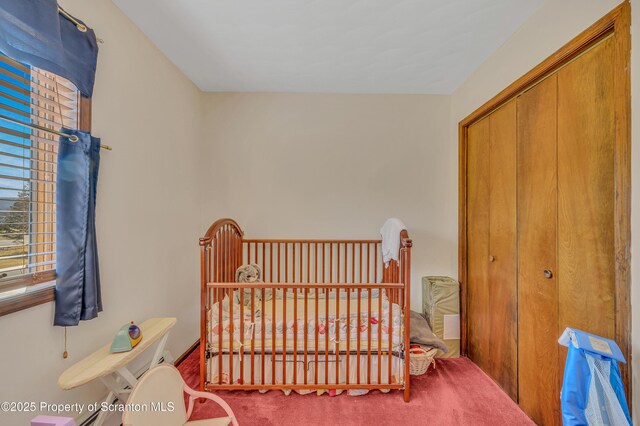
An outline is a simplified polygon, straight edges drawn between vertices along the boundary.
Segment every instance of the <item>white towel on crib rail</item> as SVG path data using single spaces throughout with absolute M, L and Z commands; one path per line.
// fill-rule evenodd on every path
M 386 268 L 391 260 L 399 261 L 400 239 L 400 233 L 402 230 L 406 230 L 406 227 L 400 219 L 396 218 L 388 218 L 380 230 L 380 233 L 382 237 L 382 243 L 381 247 L 382 251 L 382 257 Z

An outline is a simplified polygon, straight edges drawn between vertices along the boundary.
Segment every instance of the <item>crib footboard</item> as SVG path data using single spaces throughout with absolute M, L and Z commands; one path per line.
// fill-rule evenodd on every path
M 276 390 L 306 392 L 346 392 L 358 394 L 375 389 L 384 390 L 403 389 L 405 400 L 409 400 L 409 273 L 411 241 L 403 230 L 400 260 L 385 268 L 378 259 L 380 240 L 246 240 L 236 222 L 227 219 L 214 223 L 201 242 L 202 301 L 201 306 L 201 389 L 206 390 Z M 265 279 L 276 282 L 234 283 L 234 271 L 243 263 L 255 263 L 261 266 Z

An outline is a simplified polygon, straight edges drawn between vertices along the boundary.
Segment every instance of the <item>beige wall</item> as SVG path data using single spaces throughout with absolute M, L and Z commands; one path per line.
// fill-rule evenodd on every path
M 57 388 L 57 378 L 62 371 L 98 347 L 110 341 L 119 326 L 131 320 L 139 321 L 152 316 L 177 316 L 179 321 L 169 341 L 169 347 L 177 356 L 197 339 L 199 334 L 198 250 L 197 239 L 200 234 L 196 167 L 200 135 L 200 92 L 142 34 L 109 0 L 67 0 L 60 2 L 68 11 L 86 20 L 106 42 L 100 46 L 99 64 L 93 106 L 93 133 L 115 149 L 111 152 L 103 151 L 99 187 L 97 221 L 105 311 L 96 319 L 68 329 L 68 359 L 63 361 L 63 328 L 52 326 L 53 303 L 47 304 L 0 318 L 0 401 L 93 402 L 107 393 L 99 381 L 76 390 L 63 392 Z M 1 413 L 0 424 L 27 424 L 33 413 L 9 416 Z
M 557 50 L 620 3 L 622 0 L 546 0 L 540 8 L 495 52 L 452 94 L 452 111 L 457 140 L 457 123 L 466 116 L 507 86 Z
M 537 12 L 501 47 L 470 76 L 451 97 L 452 112 L 451 140 L 457 140 L 457 123 L 466 116 L 509 84 L 546 58 L 619 4 L 621 0 L 547 0 Z M 640 49 L 636 48 L 632 53 L 633 70 L 632 79 L 633 103 L 632 107 L 633 139 L 632 167 L 633 171 L 633 202 L 632 231 L 635 235 L 640 229 L 640 215 L 637 213 L 640 207 L 640 147 L 640 103 L 639 77 Z M 640 337 L 640 315 L 634 314 L 632 330 L 633 370 L 634 393 L 633 398 L 634 412 L 638 415 L 640 407 L 640 396 L 638 378 L 640 371 L 638 344 Z M 640 294 L 638 279 L 640 272 L 640 257 L 636 253 L 632 257 L 632 305 L 635 310 L 640 306 Z M 640 1 L 632 0 L 633 22 L 640 22 Z M 640 31 L 632 30 L 633 35 L 632 46 L 640 46 Z M 638 247 L 638 239 L 634 236 L 633 247 Z M 634 254 L 639 250 L 633 249 Z
M 198 337 L 198 256 L 196 240 L 214 219 L 225 216 L 236 218 L 250 237 L 301 237 L 374 238 L 385 217 L 398 216 L 405 221 L 415 242 L 412 280 L 414 309 L 420 305 L 419 277 L 428 274 L 457 275 L 457 122 L 618 4 L 617 0 L 549 0 L 451 96 L 395 95 L 243 94 L 201 94 L 109 0 L 61 0 L 62 6 L 86 20 L 106 42 L 101 46 L 94 104 L 93 133 L 115 148 L 113 152 L 104 152 L 99 187 L 98 225 L 105 310 L 99 318 L 69 329 L 69 360 L 61 359 L 63 330 L 52 326 L 53 306 L 48 304 L 0 318 L 0 341 L 5 343 L 0 354 L 0 401 L 92 402 L 102 397 L 106 389 L 98 383 L 63 393 L 56 388 L 57 377 L 65 368 L 111 338 L 119 324 L 156 315 L 173 315 L 180 319 L 168 346 L 177 356 Z M 633 127 L 634 211 L 639 209 L 640 129 Z M 639 78 L 633 77 L 634 123 L 640 123 Z M 0 418 L 0 423 L 21 424 L 33 416 L 26 414 Z M 639 75 L 640 49 L 633 50 L 634 75 Z M 640 256 L 633 257 L 633 287 L 640 267 Z M 634 22 L 640 20 L 640 0 L 634 1 Z M 640 293 L 633 289 L 633 306 L 640 305 Z M 640 229 L 640 214 L 633 218 L 633 230 Z M 634 329 L 640 331 L 640 316 L 634 315 Z M 634 45 L 640 45 L 640 32 L 634 32 Z M 640 333 L 634 331 L 634 353 L 637 345 Z M 640 366 L 634 361 L 635 383 Z M 634 407 L 640 405 L 636 391 Z
M 204 106 L 206 142 L 203 146 L 202 164 L 208 184 L 203 189 L 202 230 L 206 229 L 216 218 L 229 217 L 236 219 L 249 237 L 271 237 L 378 238 L 380 227 L 386 218 L 396 216 L 404 220 L 414 241 L 412 261 L 412 307 L 420 307 L 420 277 L 429 274 L 455 275 L 457 266 L 456 195 L 456 146 L 448 138 L 449 96 L 397 95 L 247 94 L 206 94 Z

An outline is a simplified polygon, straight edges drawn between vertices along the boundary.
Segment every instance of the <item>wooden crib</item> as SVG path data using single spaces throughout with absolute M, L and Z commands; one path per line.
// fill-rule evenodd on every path
M 393 389 L 403 389 L 405 402 L 410 398 L 409 351 L 410 267 L 412 243 L 406 230 L 401 232 L 400 262 L 393 261 L 385 268 L 381 260 L 381 240 L 246 239 L 239 225 L 231 219 L 220 219 L 214 223 L 200 240 L 201 256 L 201 301 L 200 384 L 202 390 L 275 390 L 305 392 L 342 392 L 357 393 L 377 389 L 387 392 Z M 262 268 L 264 283 L 235 283 L 235 271 L 239 266 L 250 263 L 257 264 Z

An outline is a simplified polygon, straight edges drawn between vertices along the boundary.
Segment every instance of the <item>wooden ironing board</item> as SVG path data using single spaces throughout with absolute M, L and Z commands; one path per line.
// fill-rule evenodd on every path
M 76 363 L 61 374 L 58 381 L 59 387 L 64 390 L 72 389 L 99 378 L 107 387 L 110 391 L 104 402 L 111 404 L 116 395 L 121 402 L 126 402 L 128 395 L 137 382 L 137 379 L 126 366 L 148 348 L 159 340 L 160 342 L 151 361 L 150 368 L 157 364 L 163 354 L 170 329 L 177 323 L 176 318 L 150 318 L 139 325 L 143 338 L 137 346 L 130 351 L 126 352 L 113 354 L 109 352 L 110 343 Z M 105 421 L 106 413 L 101 411 L 94 424 L 99 426 Z

